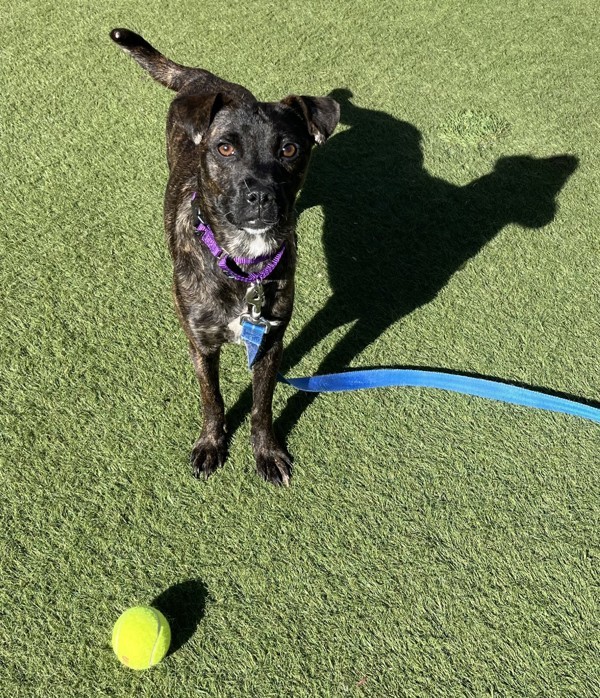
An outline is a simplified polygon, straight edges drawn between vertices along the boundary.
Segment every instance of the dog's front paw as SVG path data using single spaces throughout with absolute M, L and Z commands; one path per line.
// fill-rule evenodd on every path
M 216 441 L 209 440 L 201 436 L 194 446 L 190 457 L 193 477 L 200 479 L 206 479 L 224 464 L 227 454 L 227 448 L 225 438 L 220 439 Z
M 265 480 L 277 486 L 288 486 L 290 481 L 292 470 L 292 464 L 290 456 L 285 450 L 278 446 L 262 449 L 256 451 L 256 464 L 258 474 Z

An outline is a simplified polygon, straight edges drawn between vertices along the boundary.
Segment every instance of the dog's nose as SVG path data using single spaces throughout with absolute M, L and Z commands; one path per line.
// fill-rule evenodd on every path
M 278 206 L 278 199 L 275 187 L 270 181 L 248 178 L 243 181 L 243 187 L 240 191 L 238 219 L 248 222 L 260 224 L 260 227 L 264 227 L 261 223 L 272 223 L 279 217 Z
M 274 195 L 271 189 L 264 187 L 255 186 L 246 192 L 246 201 L 252 205 L 261 208 L 270 203 L 274 199 Z

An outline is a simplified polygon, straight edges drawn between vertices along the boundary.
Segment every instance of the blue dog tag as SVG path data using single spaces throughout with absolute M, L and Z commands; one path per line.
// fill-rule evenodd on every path
M 267 325 L 255 323 L 245 318 L 241 324 L 242 329 L 241 333 L 241 337 L 246 347 L 248 363 L 248 368 L 251 368 L 260 355 L 265 336 L 269 329 Z

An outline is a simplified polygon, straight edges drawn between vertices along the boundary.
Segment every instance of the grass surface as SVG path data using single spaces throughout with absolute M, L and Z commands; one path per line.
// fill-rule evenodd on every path
M 152 82 L 107 39 L 112 26 L 130 26 L 179 63 L 200 64 L 251 89 L 262 99 L 336 91 L 344 109 L 340 131 L 317 153 L 301 204 L 298 292 L 285 369 L 293 376 L 352 366 L 413 365 L 473 372 L 596 399 L 600 393 L 598 366 L 600 173 L 597 112 L 598 12 L 594 1 L 329 2 L 75 2 L 4 2 L 0 27 L 2 210 L 0 242 L 0 432 L 0 693 L 4 696 L 307 696 L 596 696 L 600 694 L 598 666 L 598 426 L 570 418 L 432 391 L 394 390 L 320 397 L 309 403 L 278 386 L 275 408 L 297 467 L 290 490 L 274 490 L 254 475 L 246 411 L 248 378 L 239 346 L 225 351 L 223 390 L 238 425 L 226 467 L 205 484 L 191 479 L 186 461 L 199 425 L 197 387 L 170 299 L 170 264 L 162 238 L 161 207 L 165 182 L 164 121 L 170 93 Z M 175 651 L 154 670 L 139 674 L 120 667 L 110 649 L 112 623 L 129 606 L 154 602 L 172 618 Z M 541 158 L 563 153 L 579 158 L 575 172 L 561 173 Z

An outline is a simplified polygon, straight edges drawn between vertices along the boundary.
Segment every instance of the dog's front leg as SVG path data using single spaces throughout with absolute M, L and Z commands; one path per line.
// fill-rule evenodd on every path
M 220 348 L 204 354 L 191 344 L 190 353 L 200 387 L 203 415 L 203 424 L 201 433 L 192 450 L 191 458 L 192 474 L 198 478 L 207 478 L 219 467 L 223 465 L 227 455 L 227 446 L 225 430 L 224 402 L 220 392 L 219 383 L 219 370 Z
M 292 466 L 290 456 L 277 440 L 273 431 L 272 404 L 273 395 L 282 354 L 283 346 L 282 340 L 278 338 L 253 367 L 252 383 L 253 387 L 253 403 L 251 417 L 251 426 L 252 440 L 256 461 L 257 471 L 262 478 L 276 485 L 288 485 L 291 475 Z

